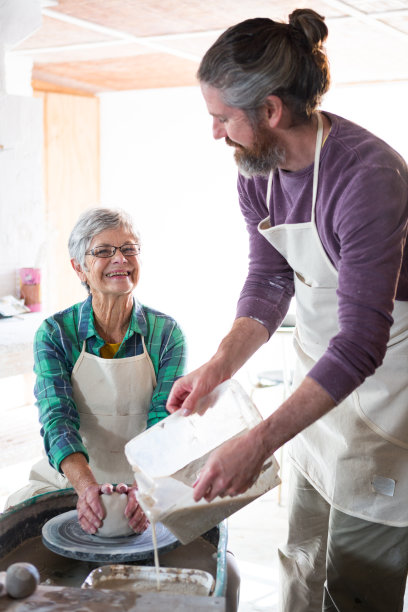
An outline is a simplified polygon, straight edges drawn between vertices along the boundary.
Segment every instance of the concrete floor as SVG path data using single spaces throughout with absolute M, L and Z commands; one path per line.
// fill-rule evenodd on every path
M 275 489 L 247 506 L 228 519 L 229 533 L 229 543 L 228 547 L 234 554 L 238 562 L 241 574 L 241 588 L 239 612 L 276 612 L 278 600 L 278 572 L 277 549 L 280 544 L 284 543 L 287 530 L 287 515 L 286 506 L 277 504 L 277 490 Z

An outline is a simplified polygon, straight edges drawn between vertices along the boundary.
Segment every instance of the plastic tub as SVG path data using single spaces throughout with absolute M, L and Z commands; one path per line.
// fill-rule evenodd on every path
M 214 578 L 208 573 L 201 570 L 160 567 L 158 572 L 160 589 L 157 588 L 157 576 L 155 567 L 146 566 L 106 565 L 93 570 L 82 584 L 82 588 L 91 589 L 129 590 L 140 593 L 151 592 L 162 592 L 185 595 L 210 596 L 214 588 Z

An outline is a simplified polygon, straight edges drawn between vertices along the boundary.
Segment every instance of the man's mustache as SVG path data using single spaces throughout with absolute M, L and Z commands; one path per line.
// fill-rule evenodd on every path
M 241 145 L 232 140 L 227 136 L 226 135 L 225 140 L 226 144 L 232 147 L 242 149 L 240 150 L 244 150 L 244 147 Z

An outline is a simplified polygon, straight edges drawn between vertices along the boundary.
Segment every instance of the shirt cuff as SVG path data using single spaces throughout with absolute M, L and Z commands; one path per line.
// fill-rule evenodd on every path
M 257 298 L 241 298 L 237 304 L 236 318 L 245 317 L 253 319 L 264 325 L 270 336 L 274 333 L 281 323 L 286 313 L 282 313 L 277 310 L 275 306 L 271 307 L 270 301 Z
M 67 443 L 62 446 L 57 444 L 50 448 L 50 450 L 48 453 L 48 458 L 50 463 L 59 473 L 63 473 L 60 466 L 63 460 L 68 456 L 75 453 L 79 452 L 83 454 L 88 462 L 89 464 L 89 456 L 86 449 L 84 445 L 77 442 L 75 443 Z
M 355 379 L 347 372 L 341 368 L 338 364 L 323 356 L 313 367 L 308 373 L 307 375 L 314 380 L 331 396 L 334 401 L 338 404 L 342 401 L 359 386 L 360 383 L 355 381 Z

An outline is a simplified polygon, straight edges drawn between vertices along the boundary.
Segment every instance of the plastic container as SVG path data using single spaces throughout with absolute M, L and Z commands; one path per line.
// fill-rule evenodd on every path
M 83 583 L 81 588 L 88 589 L 102 589 L 129 590 L 139 593 L 157 591 L 157 574 L 154 567 L 146 566 L 106 565 L 93 570 Z M 195 569 L 165 568 L 161 567 L 158 572 L 160 592 L 186 595 L 203 596 L 210 596 L 214 587 L 214 578 L 207 572 Z
M 193 484 L 211 452 L 228 440 L 248 431 L 262 421 L 262 417 L 246 393 L 236 381 L 230 380 L 218 386 L 199 407 L 199 411 L 187 417 L 176 412 L 128 442 L 125 447 L 125 454 L 133 470 L 138 487 L 138 500 L 148 518 L 152 521 L 161 522 L 184 544 L 191 541 L 261 495 L 279 484 L 278 463 L 273 456 L 266 461 L 256 482 L 243 494 L 233 497 L 218 497 L 209 503 L 203 499 L 196 503 L 193 498 Z

